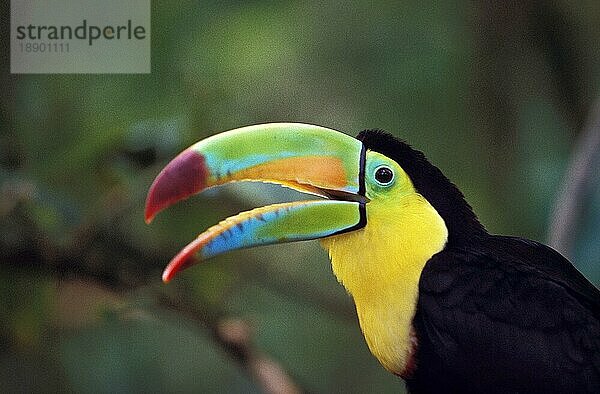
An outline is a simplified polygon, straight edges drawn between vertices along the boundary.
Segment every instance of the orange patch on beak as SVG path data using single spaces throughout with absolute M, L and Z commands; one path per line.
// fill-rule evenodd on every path
M 280 185 L 284 180 L 293 184 L 306 185 L 309 190 L 315 187 L 326 189 L 335 189 L 344 187 L 347 183 L 347 175 L 342 162 L 339 158 L 330 156 L 306 156 L 304 157 L 293 157 L 280 159 L 268 162 L 245 169 L 236 173 L 236 179 L 262 179 L 267 180 L 273 177 Z

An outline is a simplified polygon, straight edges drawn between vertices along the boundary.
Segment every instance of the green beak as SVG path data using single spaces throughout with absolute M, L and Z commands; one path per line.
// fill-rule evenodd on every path
M 327 199 L 284 203 L 258 208 L 229 218 L 205 231 L 183 249 L 169 264 L 162 275 L 166 283 L 179 271 L 198 262 L 231 250 L 261 245 L 321 238 L 362 228 L 366 223 L 363 171 L 366 153 L 361 142 L 340 132 L 317 126 L 292 123 L 273 123 L 246 127 L 218 134 L 197 143 L 182 152 L 165 167 L 154 181 L 147 196 L 145 217 L 148 224 L 157 213 L 178 201 L 185 199 L 210 187 L 235 181 L 260 181 L 280 184 L 307 193 L 318 195 Z M 198 260 L 192 259 L 197 254 Z

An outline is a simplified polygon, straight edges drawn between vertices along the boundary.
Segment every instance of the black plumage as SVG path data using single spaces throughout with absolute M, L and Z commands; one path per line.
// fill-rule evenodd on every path
M 418 343 L 413 362 L 415 366 L 413 374 L 406 379 L 408 389 L 415 393 L 443 392 L 454 393 L 600 393 L 600 292 L 566 259 L 553 249 L 536 242 L 519 238 L 491 235 L 482 226 L 459 190 L 420 152 L 382 131 L 373 130 L 360 133 L 358 137 L 367 148 L 381 153 L 394 160 L 407 172 L 418 192 L 428 200 L 444 220 L 450 234 L 446 247 L 427 262 L 421 275 L 417 308 L 413 323 Z

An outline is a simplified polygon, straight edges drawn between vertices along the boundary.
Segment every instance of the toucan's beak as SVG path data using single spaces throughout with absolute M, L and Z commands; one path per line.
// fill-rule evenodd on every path
M 273 123 L 246 127 L 222 133 L 198 142 L 182 152 L 163 169 L 153 182 L 146 200 L 145 220 L 148 224 L 158 212 L 177 202 L 213 186 L 230 182 L 247 180 L 276 183 L 304 192 L 321 196 L 328 199 L 276 204 L 241 213 L 210 228 L 185 247 L 169 264 L 162 275 L 166 283 L 179 271 L 192 265 L 192 257 L 197 254 L 201 261 L 226 251 L 260 245 L 321 238 L 362 228 L 366 223 L 363 170 L 366 153 L 361 142 L 340 132 L 317 126 L 294 123 Z

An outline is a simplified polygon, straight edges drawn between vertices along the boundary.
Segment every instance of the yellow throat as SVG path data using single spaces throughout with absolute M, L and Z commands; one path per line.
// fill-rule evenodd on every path
M 398 177 L 394 190 L 383 193 L 377 190 L 370 190 L 367 183 L 367 197 L 371 200 L 367 205 L 367 225 L 361 230 L 342 234 L 322 240 L 323 245 L 329 252 L 334 273 L 354 299 L 361 329 L 372 353 L 386 369 L 393 373 L 403 376 L 409 373 L 407 369 L 414 347 L 412 323 L 416 308 L 419 278 L 426 262 L 436 253 L 444 248 L 448 235 L 446 225 L 436 210 L 414 188 L 409 178 L 399 166 L 395 170 Z M 370 156 L 380 155 L 369 151 Z

